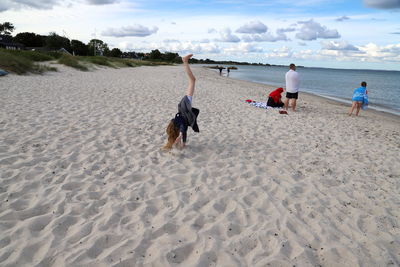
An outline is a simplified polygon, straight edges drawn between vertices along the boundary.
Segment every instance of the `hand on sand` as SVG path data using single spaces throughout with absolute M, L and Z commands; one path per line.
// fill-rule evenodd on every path
M 183 57 L 182 58 L 183 63 L 188 63 L 189 59 L 193 56 L 193 54 L 189 54 Z

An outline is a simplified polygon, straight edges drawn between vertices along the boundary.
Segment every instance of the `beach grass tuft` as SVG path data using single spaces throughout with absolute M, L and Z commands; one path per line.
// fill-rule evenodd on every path
M 58 63 L 74 68 L 83 71 L 88 71 L 88 67 L 87 67 L 80 62 L 77 57 L 65 54 L 58 59 Z
M 99 56 L 89 56 L 85 57 L 80 57 L 80 60 L 86 61 L 96 65 L 98 65 L 110 67 L 114 67 L 110 60 L 108 59 L 110 58 Z
M 21 58 L 25 58 L 30 60 L 40 62 L 52 60 L 55 59 L 51 56 L 40 52 L 35 51 L 17 50 L 11 50 L 3 49 L 0 51 L 4 51 L 2 52 L 7 53 L 15 57 Z

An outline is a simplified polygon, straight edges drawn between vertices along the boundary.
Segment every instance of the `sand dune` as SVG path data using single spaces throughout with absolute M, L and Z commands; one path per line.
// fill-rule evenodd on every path
M 197 82 L 193 105 L 201 110 L 199 118 L 200 134 L 188 132 L 188 149 L 167 151 L 160 150 L 166 140 L 165 127 L 176 112 L 178 102 L 185 92 L 186 78 L 181 66 L 146 67 L 121 69 L 101 69 L 91 72 L 81 72 L 60 66 L 58 73 L 24 76 L 8 75 L 0 79 L 0 266 L 318 266 L 400 266 L 400 162 L 400 121 L 398 117 L 372 111 L 362 112 L 360 117 L 347 117 L 348 107 L 335 102 L 304 94 L 299 95 L 298 112 L 281 115 L 275 110 L 266 110 L 254 107 L 243 101 L 248 98 L 264 102 L 271 87 L 222 77 L 207 69 L 193 67 Z

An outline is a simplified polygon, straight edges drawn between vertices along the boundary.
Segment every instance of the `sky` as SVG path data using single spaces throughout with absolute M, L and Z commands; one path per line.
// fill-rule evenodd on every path
M 272 0 L 268 1 L 246 0 L 192 0 L 180 1 L 154 0 L 0 0 L 0 23 L 11 22 L 16 28 L 12 35 L 22 32 L 32 32 L 46 36 L 51 32 L 87 43 L 94 38 L 103 40 L 111 48 L 118 48 L 124 51 L 149 52 L 157 48 L 162 52 L 175 52 L 181 55 L 192 53 L 199 59 L 228 60 L 287 65 L 291 63 L 308 67 L 400 70 L 400 0 Z

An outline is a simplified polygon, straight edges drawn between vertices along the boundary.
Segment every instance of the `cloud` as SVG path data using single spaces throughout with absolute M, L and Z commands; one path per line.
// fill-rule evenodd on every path
M 225 54 L 226 53 L 235 54 L 241 54 L 241 55 L 249 53 L 262 53 L 263 51 L 263 49 L 252 44 L 246 43 L 242 43 L 235 46 L 233 46 L 229 48 L 224 49 Z
M 290 32 L 293 32 L 297 29 L 293 27 L 288 27 L 290 28 L 279 28 L 275 31 L 279 34 L 280 33 Z
M 213 28 L 209 28 L 211 29 L 208 29 L 208 33 L 217 33 L 217 30 Z
M 104 36 L 119 37 L 126 37 L 130 36 L 139 37 L 143 37 L 148 36 L 157 32 L 159 28 L 155 27 L 151 29 L 141 25 L 135 24 L 137 25 L 132 26 L 128 26 L 120 28 L 121 29 L 110 28 L 102 32 L 103 37 Z
M 148 52 L 152 50 L 157 49 L 163 52 L 171 52 L 180 54 L 180 55 L 189 53 L 200 54 L 217 54 L 221 52 L 219 46 L 214 43 L 206 44 L 201 44 L 190 42 L 182 42 L 178 41 L 176 42 L 157 42 L 149 43 L 143 41 L 141 45 L 136 43 L 135 44 L 128 42 L 122 42 L 118 44 L 119 48 L 125 51 Z
M 343 21 L 351 19 L 350 18 L 346 16 L 341 16 L 343 17 L 340 17 L 334 20 L 337 21 L 342 22 Z
M 153 44 L 155 48 L 159 47 L 162 51 L 167 51 L 179 53 L 186 53 L 205 54 L 203 53 L 210 54 L 216 54 L 221 52 L 220 48 L 215 44 L 214 43 L 206 44 L 196 44 L 192 42 L 178 42 L 180 43 L 164 44 Z
M 400 34 L 400 32 L 393 32 L 390 34 Z
M 221 37 L 222 38 L 216 39 L 216 41 L 223 42 L 240 42 L 240 38 L 235 35 L 232 34 L 230 28 L 225 28 L 219 32 Z
M 210 43 L 210 40 L 206 38 L 202 39 L 198 42 L 203 43 Z
M 398 0 L 364 0 L 364 4 L 368 7 L 382 9 L 393 9 L 400 8 L 400 1 Z
M 326 42 L 325 40 L 325 42 L 321 42 L 322 49 L 331 50 L 351 51 L 358 51 L 360 50 L 356 47 L 344 41 L 339 42 L 331 41 Z
M 294 51 L 286 46 L 270 51 L 266 56 L 276 58 L 286 58 L 310 60 L 323 61 L 337 61 L 360 62 L 374 62 L 385 63 L 389 62 L 400 63 L 400 43 L 383 46 L 379 46 L 373 43 L 362 46 L 357 46 L 357 49 L 352 49 L 352 46 L 344 42 L 330 42 L 332 43 L 327 43 L 319 51 L 309 50 Z
M 267 32 L 268 28 L 268 27 L 261 22 L 259 21 L 252 21 L 242 26 L 236 30 L 237 33 L 254 34 L 258 34 Z
M 351 61 L 374 62 L 400 62 L 400 44 L 395 44 L 383 46 L 379 46 L 373 43 L 368 44 L 363 46 L 358 46 L 359 51 L 323 50 L 319 51 L 319 55 L 329 56 L 335 59 L 343 61 Z
M 283 47 L 271 50 L 271 52 L 266 54 L 266 57 L 271 58 L 291 58 L 293 54 L 293 52 L 291 48 L 284 46 Z
M 7 0 L 2 3 L 0 3 L 0 12 L 5 11 L 10 9 L 14 9 L 18 10 L 23 8 L 42 9 L 51 9 L 55 6 L 60 4 L 61 0 L 45 0 L 41 1 L 33 0 L 21 0 L 7 1 Z
M 287 41 L 289 40 L 285 34 L 283 33 L 277 33 L 276 37 L 272 34 L 268 32 L 267 33 L 261 34 L 256 34 L 248 36 L 243 36 L 242 39 L 243 41 L 248 42 L 270 42 L 283 41 Z
M 162 41 L 165 43 L 176 43 L 181 42 L 179 40 L 175 39 L 166 39 Z
M 300 21 L 297 23 L 302 24 L 300 31 L 296 34 L 296 38 L 307 41 L 314 40 L 318 38 L 324 39 L 335 38 L 340 38 L 340 35 L 337 30 L 333 29 L 327 29 L 326 26 L 322 26 L 321 24 L 316 22 L 312 19 L 308 21 Z
M 104 5 L 117 3 L 121 0 L 94 0 L 74 1 L 52 0 L 1 0 L 0 7 L 0 12 L 9 10 L 14 9 L 14 10 L 29 9 L 35 9 L 44 10 L 53 9 L 54 7 L 63 5 L 66 6 L 71 6 L 72 3 L 77 3 L 81 2 L 91 5 Z
M 86 0 L 87 3 L 91 5 L 102 5 L 113 4 L 118 2 L 118 0 Z

